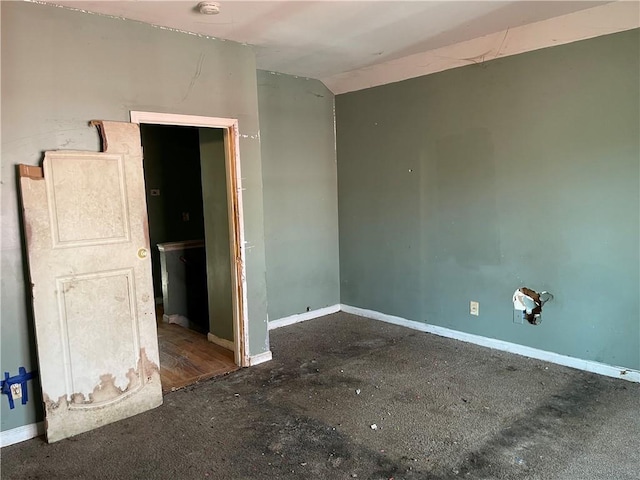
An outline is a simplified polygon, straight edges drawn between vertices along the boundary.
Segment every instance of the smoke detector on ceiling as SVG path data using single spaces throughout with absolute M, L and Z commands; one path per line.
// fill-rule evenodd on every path
M 199 12 L 204 15 L 216 15 L 220 13 L 220 5 L 218 2 L 206 1 L 202 1 L 196 6 Z

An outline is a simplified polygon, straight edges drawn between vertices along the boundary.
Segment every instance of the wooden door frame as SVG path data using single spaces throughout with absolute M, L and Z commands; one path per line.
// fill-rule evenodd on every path
M 139 111 L 130 111 L 130 123 L 178 126 L 185 126 L 223 129 L 224 133 L 225 162 L 227 193 L 227 201 L 229 224 L 229 235 L 231 258 L 231 276 L 233 296 L 232 300 L 233 310 L 234 350 L 235 363 L 242 367 L 250 366 L 250 359 L 248 355 L 248 316 L 244 230 L 244 222 L 242 203 L 241 169 L 239 147 L 239 132 L 237 119 Z

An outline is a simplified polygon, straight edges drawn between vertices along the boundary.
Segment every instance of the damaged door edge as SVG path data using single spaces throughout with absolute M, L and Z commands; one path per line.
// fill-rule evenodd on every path
M 24 177 L 36 180 L 43 180 L 44 176 L 42 167 L 28 165 L 22 164 L 18 164 L 18 174 L 20 178 Z
M 17 173 L 19 178 L 20 188 L 19 202 L 21 214 L 23 219 L 25 218 L 23 200 L 23 190 L 29 188 L 30 188 L 30 181 L 44 181 L 44 171 L 43 167 L 23 164 L 19 164 L 17 167 Z M 29 249 L 31 244 L 31 224 L 25 220 L 24 219 L 25 244 L 23 247 Z M 33 297 L 33 282 L 31 278 L 31 272 L 30 267 L 28 268 L 29 284 L 31 287 L 31 297 Z M 29 257 L 24 250 L 23 254 L 27 261 L 27 265 L 29 265 Z
M 148 124 L 213 128 L 221 128 L 224 132 L 225 156 L 225 164 L 227 175 L 227 201 L 230 235 L 232 283 L 233 298 L 234 352 L 234 359 L 237 366 L 246 367 L 250 365 L 250 360 L 248 350 L 248 309 L 246 279 L 246 273 L 243 212 L 242 207 L 242 190 L 240 172 L 239 131 L 237 119 L 139 111 L 130 111 L 130 119 L 132 123 L 141 124 Z
M 108 145 L 107 136 L 104 127 L 103 121 L 101 120 L 92 120 L 89 122 L 89 126 L 96 127 L 99 133 L 102 144 L 102 151 L 106 153 L 108 150 Z

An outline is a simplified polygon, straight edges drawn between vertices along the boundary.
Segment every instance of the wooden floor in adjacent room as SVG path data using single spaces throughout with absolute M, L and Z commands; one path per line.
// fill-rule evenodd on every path
M 157 322 L 160 359 L 160 372 L 163 393 L 170 392 L 207 379 L 234 371 L 240 368 L 234 363 L 234 353 L 208 341 L 205 335 L 179 325 L 166 323 L 161 320 Z

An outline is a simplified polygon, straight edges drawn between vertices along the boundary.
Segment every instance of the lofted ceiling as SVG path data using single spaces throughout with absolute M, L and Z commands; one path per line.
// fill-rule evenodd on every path
M 303 1 L 265 0 L 261 1 L 219 0 L 220 14 L 210 16 L 199 14 L 196 1 L 47 0 L 51 4 L 140 21 L 156 25 L 252 45 L 255 49 L 258 68 L 266 70 L 324 80 L 336 93 L 381 83 L 364 77 L 367 71 L 375 72 L 377 66 L 388 65 L 391 70 L 399 59 L 435 51 L 500 32 L 602 6 L 612 2 L 579 1 L 365 1 L 307 0 Z M 352 76 L 361 80 L 354 83 Z

